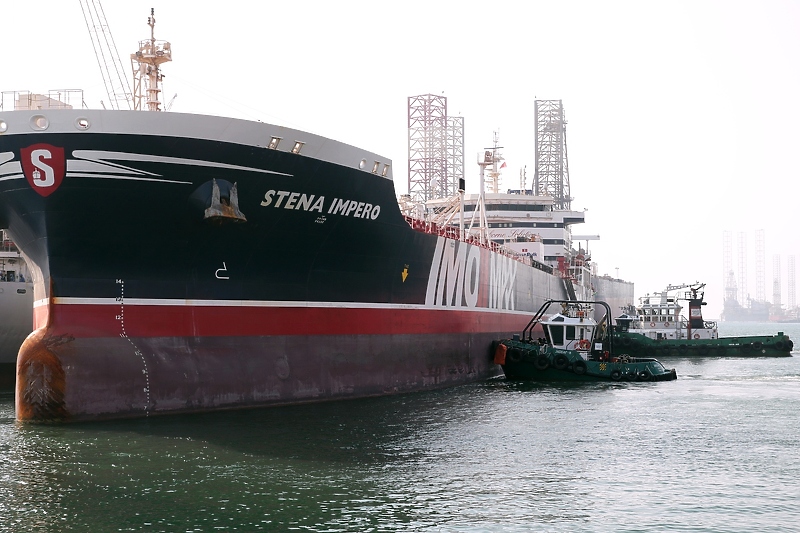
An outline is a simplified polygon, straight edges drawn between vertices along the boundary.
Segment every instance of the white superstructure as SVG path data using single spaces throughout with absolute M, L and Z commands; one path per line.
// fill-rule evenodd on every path
M 703 320 L 700 308 L 703 304 L 703 293 L 698 291 L 705 285 L 697 283 L 690 285 L 685 285 L 668 286 L 665 290 L 656 292 L 640 297 L 635 316 L 624 316 L 617 319 L 618 324 L 622 320 L 629 321 L 628 332 L 645 335 L 653 339 L 718 339 L 718 330 L 715 322 Z M 682 315 L 683 306 L 679 303 L 682 299 L 689 302 L 690 318 Z M 690 290 L 682 296 L 680 291 L 687 288 Z

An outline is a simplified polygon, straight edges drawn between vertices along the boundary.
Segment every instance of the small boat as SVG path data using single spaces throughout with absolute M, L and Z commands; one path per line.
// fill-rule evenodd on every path
M 751 335 L 720 338 L 716 322 L 704 320 L 702 314 L 704 282 L 680 285 L 670 285 L 663 291 L 642 297 L 632 314 L 624 314 L 617 318 L 613 336 L 615 345 L 620 351 L 634 356 L 643 355 L 698 357 L 723 356 L 750 357 L 790 356 L 794 342 L 782 332 L 772 335 Z M 681 301 L 688 301 L 689 319 L 681 315 L 682 308 Z
M 501 366 L 507 378 L 516 380 L 554 381 L 665 381 L 678 379 L 674 369 L 666 369 L 663 364 L 654 358 L 636 357 L 626 354 L 618 354 L 613 345 L 615 336 L 610 334 L 607 322 L 610 315 L 610 305 L 603 301 L 547 300 L 530 321 L 521 334 L 494 342 L 494 362 Z M 596 304 L 606 310 L 599 321 L 594 319 Z M 561 304 L 561 312 L 545 315 L 553 304 Z M 541 333 L 542 337 L 534 338 L 534 332 Z

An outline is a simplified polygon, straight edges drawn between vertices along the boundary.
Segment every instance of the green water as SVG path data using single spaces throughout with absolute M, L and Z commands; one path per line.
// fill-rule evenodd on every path
M 800 355 L 791 358 L 664 360 L 678 371 L 678 381 L 548 386 L 497 380 L 434 392 L 332 403 L 77 425 L 20 425 L 14 421 L 12 395 L 0 396 L 0 531 L 299 531 L 332 532 L 370 531 L 493 532 L 554 531 L 673 531 L 713 532 L 800 531 L 800 370 Z M 784 330 L 800 345 L 800 325 L 766 325 L 766 334 Z M 722 325 L 723 334 L 759 333 L 758 325 Z

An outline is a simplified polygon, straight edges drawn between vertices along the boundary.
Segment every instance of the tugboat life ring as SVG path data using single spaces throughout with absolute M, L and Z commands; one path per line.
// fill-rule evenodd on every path
M 696 333 L 694 335 L 694 339 L 699 339 L 700 337 L 700 335 Z
M 589 350 L 590 346 L 590 342 L 586 339 L 581 339 L 577 347 L 581 350 Z
M 650 327 L 654 327 L 657 325 L 653 322 L 651 322 L 650 325 Z

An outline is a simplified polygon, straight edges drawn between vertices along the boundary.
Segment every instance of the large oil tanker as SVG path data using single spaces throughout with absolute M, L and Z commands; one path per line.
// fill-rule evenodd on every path
M 391 161 L 376 154 L 320 136 L 275 125 L 220 117 L 158 112 L 73 109 L 37 106 L 0 113 L 0 222 L 29 260 L 34 282 L 34 330 L 21 346 L 17 360 L 16 411 L 20 420 L 74 420 L 133 416 L 380 395 L 461 384 L 499 374 L 489 352 L 492 340 L 520 331 L 546 299 L 591 298 L 591 278 L 580 282 L 575 276 L 454 228 L 403 216 L 395 195 Z M 622 284 L 621 293 L 632 301 L 633 284 Z

